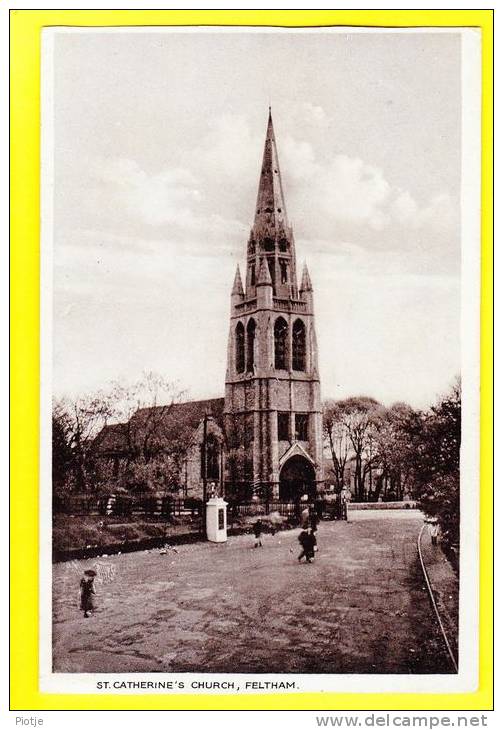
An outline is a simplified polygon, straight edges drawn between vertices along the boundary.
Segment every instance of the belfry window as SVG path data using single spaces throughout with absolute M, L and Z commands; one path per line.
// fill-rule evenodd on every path
M 308 441 L 308 436 L 309 414 L 296 413 L 295 416 L 295 436 L 296 440 L 301 441 Z
M 286 260 L 281 259 L 279 263 L 280 265 L 280 269 L 281 283 L 283 284 L 287 284 L 288 282 L 288 264 Z
M 277 421 L 278 441 L 290 441 L 290 414 L 287 412 L 278 412 L 277 417 Z
M 270 238 L 266 237 L 263 242 L 264 250 L 268 252 L 270 252 L 274 251 L 274 240 Z
M 252 263 L 250 265 L 250 282 L 252 286 L 254 286 L 256 281 L 255 272 L 255 265 L 256 264 Z
M 269 271 L 272 283 L 275 284 L 275 262 L 274 258 L 268 258 L 267 261 L 269 269 Z
M 235 334 L 235 351 L 236 371 L 241 374 L 245 368 L 245 334 L 244 327 L 241 321 L 237 323 Z
M 293 325 L 292 336 L 292 369 L 298 371 L 304 371 L 306 366 L 306 332 L 304 323 L 298 318 Z
M 255 346 L 256 324 L 254 320 L 250 319 L 247 326 L 247 359 L 246 366 L 247 372 L 253 372 L 254 368 L 255 360 Z
M 288 326 L 285 320 L 281 317 L 276 320 L 274 327 L 274 342 L 275 364 L 275 369 L 287 369 L 287 344 Z
M 279 242 L 279 248 L 281 252 L 286 252 L 288 248 L 288 243 L 286 239 L 285 238 L 281 238 Z

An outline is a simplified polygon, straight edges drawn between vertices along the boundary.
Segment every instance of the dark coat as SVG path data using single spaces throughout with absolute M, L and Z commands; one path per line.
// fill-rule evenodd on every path
M 253 526 L 253 531 L 256 538 L 258 538 L 262 535 L 263 529 L 263 524 L 259 519 Z
M 312 557 L 314 554 L 314 548 L 316 544 L 316 537 L 312 532 L 308 532 L 304 530 L 299 535 L 298 539 L 302 547 L 306 557 Z
M 95 594 L 95 590 L 93 582 L 82 578 L 80 582 L 80 604 L 81 610 L 86 612 L 94 609 L 93 595 Z

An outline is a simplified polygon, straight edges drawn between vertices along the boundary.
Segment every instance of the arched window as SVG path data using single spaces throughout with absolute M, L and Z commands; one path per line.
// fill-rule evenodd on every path
M 306 367 L 306 332 L 304 323 L 298 318 L 293 325 L 292 336 L 292 369 L 298 371 L 304 371 Z
M 245 368 L 245 333 L 243 324 L 240 322 L 237 323 L 235 334 L 235 353 L 236 371 L 241 374 Z
M 254 320 L 250 319 L 247 326 L 247 353 L 246 366 L 247 372 L 253 372 L 254 367 L 255 355 L 255 346 L 256 324 Z
M 275 369 L 287 369 L 287 340 L 288 326 L 285 320 L 280 316 L 276 321 L 274 327 L 274 342 L 275 364 Z

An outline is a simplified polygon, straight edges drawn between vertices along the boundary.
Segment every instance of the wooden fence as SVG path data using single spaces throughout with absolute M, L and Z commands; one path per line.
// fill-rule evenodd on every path
M 150 494 L 140 494 L 132 495 L 120 494 L 99 496 L 95 495 L 79 494 L 81 495 L 53 496 L 53 513 L 77 516 L 98 515 L 107 516 L 156 516 L 166 518 L 188 516 L 192 518 L 201 517 L 203 513 L 203 505 L 201 500 L 193 499 L 183 499 L 167 496 L 161 497 Z M 292 502 L 273 501 L 267 502 L 236 502 L 229 499 L 228 506 L 228 514 L 230 522 L 243 517 L 266 515 L 275 512 L 286 518 L 301 514 L 300 510 L 314 505 L 307 503 L 300 504 Z

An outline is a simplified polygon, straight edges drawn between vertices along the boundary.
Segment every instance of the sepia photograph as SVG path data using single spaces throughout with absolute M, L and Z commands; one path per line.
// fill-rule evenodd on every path
M 40 679 L 45 689 L 214 692 L 295 691 L 468 691 L 476 686 L 478 626 L 479 273 L 480 35 L 475 28 L 72 28 L 44 28 L 42 40 L 42 306 Z

